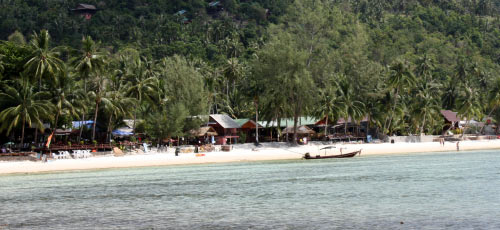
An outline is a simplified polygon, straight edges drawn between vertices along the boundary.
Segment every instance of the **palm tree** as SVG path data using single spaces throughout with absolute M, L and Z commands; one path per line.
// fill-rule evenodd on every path
M 419 121 L 419 130 L 420 134 L 424 133 L 425 128 L 427 123 L 428 122 L 436 118 L 436 117 L 440 117 L 439 112 L 440 108 L 439 104 L 439 100 L 432 94 L 432 90 L 423 90 L 417 93 L 415 100 L 415 103 L 413 103 L 412 112 L 412 116 Z
M 431 121 L 434 117 L 439 117 L 439 110 L 440 108 L 437 97 L 438 99 L 439 86 L 434 80 L 432 74 L 434 67 L 433 60 L 426 54 L 418 59 L 417 62 L 416 73 L 419 78 L 417 82 L 417 91 L 415 97 L 415 103 L 413 103 L 413 110 L 412 117 L 417 118 L 420 127 L 419 130 L 420 134 L 424 133 L 425 126 L 427 121 Z
M 54 130 L 58 128 L 58 121 L 61 115 L 67 115 L 71 117 L 79 117 L 78 108 L 86 108 L 85 99 L 85 94 L 66 73 L 57 80 L 55 85 L 50 89 L 52 96 L 52 102 L 55 107 L 55 113 Z
M 80 75 L 84 82 L 84 94 L 87 95 L 87 82 L 92 75 L 101 70 L 104 65 L 104 59 L 106 55 L 105 53 L 100 51 L 97 43 L 89 36 L 82 38 L 82 45 L 80 49 L 76 58 L 71 61 L 75 67 L 75 71 Z M 82 111 L 82 125 L 85 118 L 86 110 L 85 107 Z M 81 138 L 83 130 L 84 129 L 80 129 L 79 139 Z
M 1 121 L 0 130 L 7 130 L 7 135 L 16 127 L 21 124 L 22 128 L 21 141 L 21 147 L 24 143 L 24 133 L 26 124 L 30 127 L 32 127 L 34 123 L 38 129 L 42 132 L 44 131 L 44 126 L 42 120 L 51 118 L 51 113 L 53 110 L 53 105 L 46 99 L 50 96 L 48 92 L 42 91 L 36 92 L 34 86 L 30 84 L 27 79 L 23 78 L 20 82 L 16 82 L 19 88 L 7 84 L 3 86 L 3 90 L 0 94 L 0 100 L 9 106 L 0 112 L 0 119 Z
M 318 106 L 316 108 L 316 113 L 319 118 L 325 118 L 325 129 L 324 134 L 326 138 L 328 134 L 328 126 L 329 118 L 331 117 L 335 118 L 339 118 L 340 108 L 336 104 L 338 100 L 336 96 L 336 81 L 333 81 L 332 84 L 329 84 L 319 91 L 320 97 Z
M 364 110 L 365 105 L 359 100 L 355 97 L 356 93 L 355 93 L 351 83 L 345 78 L 347 77 L 342 77 L 339 85 L 338 96 L 339 100 L 337 105 L 340 109 L 342 116 L 344 116 L 344 130 L 347 135 L 347 128 L 348 118 L 350 117 L 353 122 L 359 122 L 363 117 L 365 113 L 365 108 Z
M 127 76 L 128 82 L 128 86 L 127 95 L 136 98 L 137 102 L 134 114 L 134 122 L 133 127 L 134 133 L 136 126 L 137 112 L 141 105 L 144 99 L 151 101 L 155 101 L 157 98 L 156 96 L 158 92 L 157 86 L 158 86 L 157 82 L 158 80 L 155 76 L 147 75 L 148 71 L 142 60 L 139 58 L 134 61 L 134 65 L 128 70 Z
M 493 112 L 493 111 L 497 109 L 500 104 L 500 78 L 497 78 L 494 82 L 494 84 L 492 88 L 489 92 L 488 100 L 490 105 L 492 109 L 491 110 L 488 114 L 488 118 Z
M 0 79 L 2 79 L 2 74 L 4 70 L 4 64 L 2 60 L 4 56 L 2 55 L 0 55 Z
M 82 46 L 78 52 L 77 57 L 72 60 L 74 67 L 75 65 L 75 70 L 80 76 L 84 81 L 84 86 L 85 94 L 87 91 L 87 81 L 92 74 L 101 69 L 104 65 L 104 58 L 107 55 L 99 50 L 99 45 L 89 36 L 82 38 Z
M 390 77 L 388 82 L 388 86 L 394 89 L 393 101 L 393 105 L 391 111 L 388 118 L 384 124 L 384 131 L 390 127 L 392 122 L 394 111 L 395 113 L 396 105 L 398 104 L 399 94 L 406 89 L 414 85 L 416 80 L 408 65 L 408 64 L 401 62 L 403 61 L 399 61 L 390 68 Z
M 425 55 L 423 56 L 417 60 L 416 74 L 420 77 L 420 80 L 428 80 L 432 79 L 432 71 L 434 70 L 434 66 L 433 61 L 427 54 L 423 54 Z
M 466 127 L 466 129 L 469 124 L 469 121 L 473 118 L 477 118 L 481 116 L 482 114 L 482 106 L 479 100 L 479 96 L 477 91 L 474 89 L 470 87 L 465 87 L 463 93 L 462 91 L 462 95 L 458 98 L 457 103 L 459 107 L 458 112 L 458 114 L 467 119 Z M 465 133 L 465 129 L 462 135 L 462 137 Z
M 105 77 L 109 75 L 109 73 L 103 72 L 99 72 L 94 79 L 94 91 L 89 92 L 88 94 L 89 98 L 95 102 L 94 114 L 94 118 L 92 132 L 92 141 L 96 140 L 95 139 L 95 133 L 98 114 L 101 105 L 102 103 L 102 107 L 111 109 L 114 105 L 108 96 L 106 87 L 109 80 Z
M 63 70 L 64 62 L 57 57 L 58 55 L 57 48 L 50 49 L 49 42 L 50 44 L 50 36 L 48 30 L 41 30 L 40 34 L 34 33 L 33 37 L 30 44 L 33 50 L 31 57 L 24 66 L 25 70 L 33 76 L 39 80 L 39 89 L 41 89 L 41 85 L 42 77 L 46 77 L 50 78 L 55 79 L 58 74 Z
M 226 94 L 229 101 L 229 82 L 233 83 L 232 84 L 232 90 L 231 94 L 234 96 L 236 85 L 236 81 L 243 76 L 244 70 L 244 68 L 237 58 L 231 58 L 226 61 L 226 63 L 224 67 L 224 74 L 226 78 Z
M 128 108 L 132 107 L 135 103 L 135 99 L 128 97 L 124 95 L 125 90 L 120 88 L 116 90 L 106 92 L 104 97 L 105 103 L 103 103 L 103 110 L 109 115 L 108 126 L 108 138 L 111 134 L 113 127 L 113 118 L 117 118 L 125 116 L 132 116 L 132 111 Z

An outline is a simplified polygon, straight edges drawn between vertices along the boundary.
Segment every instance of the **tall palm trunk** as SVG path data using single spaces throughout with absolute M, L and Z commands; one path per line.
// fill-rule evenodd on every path
M 96 100 L 96 104 L 94 118 L 93 126 L 92 137 L 92 141 L 96 140 L 95 139 L 95 136 L 96 124 L 98 113 L 99 104 L 98 100 Z
M 34 140 L 35 138 L 34 142 L 36 146 L 38 142 L 38 129 L 35 129 L 35 135 Z
M 289 133 L 287 130 L 286 135 L 286 141 L 289 142 Z M 288 127 L 288 119 L 287 117 L 285 121 L 286 125 L 285 123 L 287 129 Z
M 297 128 L 298 118 L 298 114 L 296 114 L 298 113 L 294 114 L 294 127 L 293 140 L 293 144 L 296 145 L 297 145 Z
M 258 145 L 259 141 L 259 135 L 258 130 L 259 129 L 258 125 L 259 127 L 258 122 L 258 102 L 255 102 L 256 114 L 256 142 Z
M 344 119 L 344 133 L 347 137 L 347 122 L 348 124 L 347 120 Z
M 138 103 L 134 112 L 133 130 L 133 131 L 135 135 L 136 123 L 137 114 L 139 107 L 140 107 L 142 98 L 141 99 L 141 94 L 139 91 L 138 99 Z
M 78 141 L 80 141 L 82 136 L 84 124 L 85 118 L 85 111 L 82 116 L 82 120 L 80 126 L 80 130 L 79 134 Z
M 54 125 L 53 131 L 54 133 L 57 128 L 58 121 L 60 114 L 60 110 L 58 110 L 58 113 L 57 111 Z
M 326 117 L 325 128 L 325 139 L 327 136 L 328 122 L 328 113 Z
M 112 127 L 111 123 L 112 121 L 113 114 L 111 114 L 109 119 L 108 126 L 108 134 L 106 140 L 107 141 L 111 139 Z M 111 141 L 110 142 L 111 144 Z
M 79 134 L 78 141 L 80 141 L 82 136 L 83 130 L 83 124 L 85 120 L 85 116 L 86 112 L 84 108 L 83 111 L 82 120 L 80 126 L 80 130 Z M 86 97 L 87 95 L 87 84 L 86 77 L 84 77 L 84 93 Z
M 279 120 L 282 120 L 278 117 L 276 117 L 277 125 L 276 130 L 277 128 L 277 140 L 278 142 L 282 141 L 280 139 L 282 138 L 280 138 L 282 134 L 281 129 L 281 121 Z
M 398 101 L 398 98 L 399 90 L 400 89 L 396 88 L 395 99 L 394 98 L 394 103 L 391 110 L 389 122 L 388 120 L 387 130 L 388 129 L 390 128 L 392 123 L 393 117 L 395 110 L 396 105 Z M 389 134 L 390 136 L 392 133 L 392 131 L 390 131 Z
M 21 148 L 22 148 L 24 144 L 24 140 L 25 126 L 26 119 L 24 115 L 22 121 L 23 124 L 22 127 L 21 141 L 21 145 L 19 149 L 21 150 Z
M 54 127 L 52 131 L 52 133 L 56 133 L 55 132 L 57 128 L 57 125 L 60 114 L 60 110 L 58 110 L 58 112 L 56 114 L 55 122 Z M 53 137 L 55 141 L 55 134 Z
M 468 118 L 462 133 L 461 136 L 461 138 L 463 138 L 465 134 L 465 132 L 467 129 L 469 125 L 470 119 Z
M 137 105 L 135 110 L 134 110 L 133 125 L 133 132 L 135 135 L 136 129 L 135 131 L 136 127 L 136 123 L 137 113 L 139 106 L 140 105 Z
M 426 121 L 426 113 L 428 112 L 424 112 L 424 116 L 422 124 L 420 128 L 420 135 L 422 135 L 423 134 Z

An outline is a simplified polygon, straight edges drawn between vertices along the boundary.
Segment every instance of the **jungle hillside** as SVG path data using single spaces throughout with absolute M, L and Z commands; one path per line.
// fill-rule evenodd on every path
M 259 119 L 267 121 L 292 118 L 296 127 L 298 118 L 303 116 L 326 117 L 332 123 L 341 118 L 350 117 L 355 121 L 367 120 L 378 135 L 439 134 L 443 131 L 443 119 L 439 110 L 454 110 L 462 117 L 480 121 L 488 117 L 500 122 L 500 2 L 491 0 L 256 0 L 226 0 L 214 1 L 190 0 L 88 0 L 84 2 L 72 0 L 0 0 L 0 131 L 2 139 L 26 142 L 45 130 L 44 125 L 48 123 L 53 130 L 70 126 L 72 121 L 93 120 L 93 128 L 80 132 L 79 137 L 90 140 L 108 140 L 112 130 L 122 125 L 123 119 L 134 119 L 134 132 L 145 133 L 154 140 L 189 135 L 189 130 L 200 126 L 199 116 L 218 113 L 237 118 L 255 118 L 257 111 Z M 90 15 L 82 15 L 73 10 L 81 3 L 92 5 L 96 10 Z

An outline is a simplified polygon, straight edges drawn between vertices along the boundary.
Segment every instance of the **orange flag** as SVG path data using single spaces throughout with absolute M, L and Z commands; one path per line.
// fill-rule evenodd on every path
M 53 136 L 54 132 L 52 132 L 49 136 L 47 142 L 45 146 L 48 148 L 50 147 L 51 140 Z

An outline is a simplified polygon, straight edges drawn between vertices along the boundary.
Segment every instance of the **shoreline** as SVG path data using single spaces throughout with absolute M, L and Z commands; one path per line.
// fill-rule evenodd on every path
M 283 143 L 263 143 L 263 146 L 257 148 L 252 144 L 234 145 L 234 149 L 229 152 L 215 152 L 203 153 L 206 155 L 199 157 L 192 153 L 182 153 L 176 157 L 172 151 L 161 153 L 152 152 L 138 155 L 128 155 L 117 157 L 111 155 L 99 156 L 81 159 L 73 159 L 51 160 L 45 163 L 41 162 L 19 161 L 0 161 L 0 176 L 6 175 L 23 174 L 61 172 L 89 170 L 143 167 L 152 167 L 176 165 L 209 164 L 218 163 L 241 162 L 300 159 L 308 151 L 311 155 L 324 154 L 324 151 L 319 151 L 320 148 L 331 145 L 324 145 L 319 142 L 312 142 L 307 145 L 290 147 Z M 338 154 L 341 147 L 344 153 L 355 151 L 362 149 L 361 157 L 368 155 L 384 155 L 441 152 L 450 152 L 457 151 L 456 146 L 456 142 L 446 142 L 443 148 L 439 142 L 425 142 L 421 143 L 380 143 L 358 144 L 354 143 L 338 144 L 333 144 L 337 147 L 326 154 Z M 480 141 L 460 141 L 460 151 L 481 150 L 489 150 L 500 149 L 500 140 L 482 140 Z

